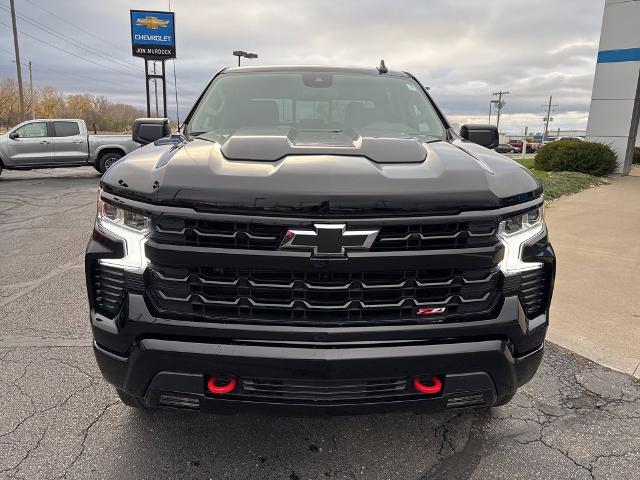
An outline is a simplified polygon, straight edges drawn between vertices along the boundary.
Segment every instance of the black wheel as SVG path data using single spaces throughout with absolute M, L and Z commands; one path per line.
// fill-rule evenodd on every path
M 116 388 L 116 391 L 121 401 L 126 405 L 133 408 L 141 409 L 145 409 L 147 408 L 140 398 L 134 396 L 127 393 L 120 389 Z
M 514 397 L 515 396 L 515 392 L 508 394 L 505 396 L 498 402 L 493 406 L 497 407 L 507 405 Z
M 113 164 L 123 156 L 122 153 L 110 152 L 104 154 L 99 157 L 98 162 L 98 169 L 101 173 L 105 173 Z

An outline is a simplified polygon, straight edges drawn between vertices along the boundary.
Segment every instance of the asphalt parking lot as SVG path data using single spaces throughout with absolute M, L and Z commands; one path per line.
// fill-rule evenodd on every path
M 549 343 L 539 372 L 508 406 L 493 409 L 428 416 L 393 414 L 376 416 L 317 418 L 278 418 L 254 416 L 217 416 L 171 411 L 139 412 L 125 407 L 99 373 L 92 354 L 83 273 L 83 251 L 92 227 L 98 176 L 92 168 L 1 173 L 0 180 L 0 478 L 261 478 L 289 479 L 342 478 L 383 479 L 525 478 L 529 479 L 640 478 L 640 385 L 629 376 L 610 370 Z

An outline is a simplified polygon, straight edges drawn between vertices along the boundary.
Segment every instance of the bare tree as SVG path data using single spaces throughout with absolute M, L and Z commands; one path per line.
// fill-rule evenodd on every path
M 97 129 L 101 131 L 120 132 L 129 131 L 134 119 L 145 115 L 143 111 L 127 104 L 115 103 L 110 102 L 106 97 L 87 94 L 76 94 L 66 95 L 53 87 L 34 88 L 33 96 L 27 96 L 27 103 L 30 112 L 33 103 L 36 118 L 79 118 L 85 120 L 90 130 L 95 124 Z M 20 113 L 17 83 L 12 79 L 3 79 L 0 84 L 0 128 L 7 129 L 19 123 Z

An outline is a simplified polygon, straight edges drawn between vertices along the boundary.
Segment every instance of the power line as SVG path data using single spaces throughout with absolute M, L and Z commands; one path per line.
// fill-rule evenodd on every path
M 19 14 L 18 13 L 19 18 L 35 27 L 47 34 L 56 37 L 72 46 L 88 52 L 93 55 L 97 55 L 101 58 L 108 57 L 109 55 L 103 52 L 85 47 L 83 45 L 77 44 L 72 40 L 65 39 L 63 35 L 58 33 L 52 30 L 53 34 L 46 29 L 49 27 L 36 25 L 39 22 L 35 22 Z M 130 69 L 130 65 L 123 65 L 117 64 L 117 67 L 121 68 L 125 66 Z M 20 30 L 22 34 L 30 35 L 23 30 Z M 5 8 L 0 4 L 0 10 Z M 127 71 L 126 73 L 131 74 L 132 72 Z M 53 45 L 62 50 L 59 46 Z
M 103 51 L 89 45 L 84 44 L 80 41 L 68 35 L 63 34 L 48 26 L 42 23 L 17 13 L 18 17 L 25 22 L 49 35 L 59 39 L 75 48 L 81 49 L 94 55 L 99 55 L 100 59 L 105 60 L 105 56 L 109 58 L 112 65 L 107 65 L 103 63 L 99 63 L 83 56 L 42 39 L 31 33 L 21 30 L 20 34 L 24 35 L 36 41 L 44 44 L 59 51 L 83 61 L 111 71 L 130 76 L 137 75 L 129 69 L 138 69 L 136 65 L 120 59 Z M 167 83 L 175 89 L 176 114 L 179 119 L 179 99 L 186 103 L 190 103 L 183 97 L 178 95 L 177 86 L 177 78 L 174 59 L 173 63 L 174 83 L 167 79 Z M 29 0 L 27 1 L 41 10 L 55 17 L 81 31 L 91 35 L 96 38 L 89 32 Z M 82 75 L 65 72 L 39 65 L 41 67 L 47 70 L 76 77 Z M 85 75 L 84 77 L 94 82 L 100 82 L 113 86 L 113 83 L 100 79 L 91 78 Z M 0 9 L 8 11 L 7 7 L 0 4 Z M 103 42 L 114 46 L 120 50 L 120 47 L 105 41 Z M 8 27 L 7 23 L 0 21 L 1 24 Z M 121 70 L 126 67 L 126 71 Z
M 72 73 L 65 70 L 60 70 L 53 68 L 47 66 L 43 64 L 37 64 L 38 68 L 50 71 L 56 73 L 74 77 L 75 78 L 82 78 L 94 82 L 99 82 L 109 86 L 114 87 L 114 83 L 106 80 L 92 77 L 85 74 L 77 73 Z M 4 52 L 13 57 L 14 53 L 4 48 L 0 47 L 0 51 Z M 22 66 L 28 67 L 28 63 L 21 62 Z M 133 93 L 133 91 L 129 89 L 128 93 Z
M 108 57 L 113 61 L 118 62 L 119 66 L 123 66 L 129 68 L 138 68 L 134 64 L 127 62 L 108 53 L 102 50 L 92 47 L 81 41 L 57 31 L 41 22 L 37 21 L 19 13 L 16 14 L 22 20 L 28 23 L 34 27 L 75 47 L 93 54 L 97 54 L 103 57 Z M 0 9 L 6 10 L 6 6 L 0 5 Z
M 18 13 L 17 15 L 23 20 L 50 35 L 55 36 L 69 44 L 75 47 L 86 51 L 92 54 L 98 54 L 102 57 L 107 56 L 120 64 L 117 66 L 123 66 L 138 72 L 139 66 L 116 57 L 104 51 L 89 45 L 68 35 L 63 34 L 48 26 L 42 23 L 24 16 Z M 32 2 L 29 2 L 44 11 L 62 20 L 66 23 L 76 28 L 81 31 L 91 34 L 93 38 L 97 38 L 94 35 L 71 22 L 51 12 L 43 7 L 36 5 Z M 121 47 L 106 41 L 104 42 L 115 47 L 121 51 Z M 175 88 L 174 83 L 167 79 L 167 83 Z M 133 72 L 127 72 L 127 74 L 133 74 Z M 7 8 L 1 5 L 0 8 Z
M 42 23 L 24 16 L 25 15 L 17 14 L 20 18 L 33 26 L 50 35 L 54 36 L 75 47 L 79 48 L 92 54 L 98 54 L 102 58 L 106 56 L 112 59 L 118 63 L 117 67 L 126 67 L 129 69 L 133 69 L 137 72 L 139 67 L 132 63 L 120 59 L 103 51 L 91 46 L 83 44 L 82 41 L 75 39 L 68 35 L 63 34 L 48 26 Z M 37 5 L 32 2 L 28 2 L 48 13 L 83 32 L 90 33 L 86 30 L 44 8 Z M 96 63 L 75 54 L 79 58 L 94 64 Z M 119 50 L 122 48 L 105 40 L 105 43 L 115 46 Z M 173 87 L 175 87 L 174 83 L 167 79 L 167 83 Z M 126 75 L 136 75 L 131 71 L 127 71 Z M 4 6 L 0 5 L 0 8 L 7 8 Z M 60 49 L 66 53 L 70 52 Z M 92 38 L 96 38 L 92 33 Z M 22 32 L 29 36 L 26 32 Z M 111 69 L 115 71 L 112 67 Z
M 95 32 L 91 32 L 82 28 L 74 23 L 39 5 L 31 0 L 25 0 L 29 3 L 37 8 L 71 26 L 95 39 L 97 38 L 104 43 L 120 50 L 122 47 L 108 41 L 103 38 L 96 37 Z
M 117 94 L 136 94 L 138 89 L 132 89 L 134 90 L 127 89 L 125 85 L 119 83 L 115 84 L 106 80 L 95 78 L 79 73 L 72 73 L 62 70 L 55 69 L 42 64 L 37 64 L 37 69 L 49 71 L 54 73 L 87 80 L 93 82 L 99 82 L 109 87 Z M 14 53 L 0 47 L 0 50 L 8 54 L 13 58 Z M 186 103 L 190 102 L 184 97 L 180 96 L 180 100 Z M 20 62 L 23 66 L 28 68 L 28 63 Z M 7 69 L 12 64 L 6 64 Z M 0 67 L 5 66 L 0 63 Z
M 20 34 L 28 37 L 34 40 L 58 51 L 62 52 L 79 59 L 97 66 L 122 74 L 126 74 L 130 75 L 135 76 L 132 72 L 125 72 L 121 70 L 117 70 L 109 66 L 98 63 L 77 54 L 77 53 L 64 49 L 57 45 L 52 44 L 33 35 L 25 31 L 21 31 Z M 1 24 L 7 27 L 12 28 L 4 22 L 0 21 L 0 25 Z

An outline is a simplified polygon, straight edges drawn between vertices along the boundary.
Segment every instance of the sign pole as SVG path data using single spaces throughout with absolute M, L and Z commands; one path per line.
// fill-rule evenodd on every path
M 151 117 L 150 93 L 149 87 L 149 83 L 150 77 L 148 67 L 148 59 L 144 58 L 145 68 L 145 80 L 146 94 L 147 116 Z
M 162 63 L 162 82 L 163 90 L 162 88 L 163 98 L 163 103 L 164 117 L 168 119 L 167 98 L 166 78 L 165 61 L 163 58 Z

